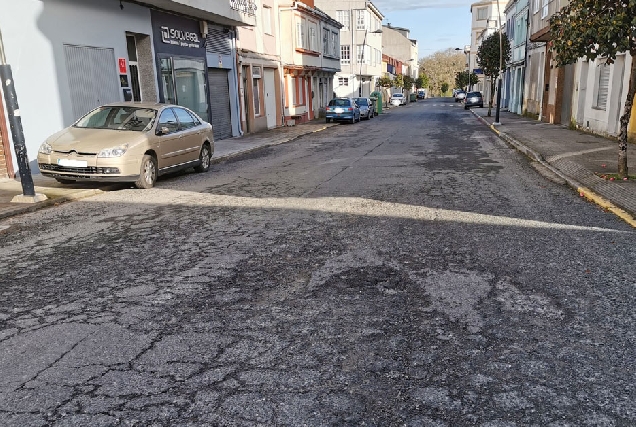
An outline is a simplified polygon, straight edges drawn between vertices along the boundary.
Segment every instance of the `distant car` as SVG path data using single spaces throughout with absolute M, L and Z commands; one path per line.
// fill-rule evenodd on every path
M 406 105 L 407 104 L 407 100 L 403 93 L 396 93 L 392 95 L 390 100 L 390 104 L 396 106 Z
M 340 98 L 335 98 L 330 101 L 326 109 L 326 122 L 329 123 L 333 120 L 335 122 L 340 121 L 344 121 L 352 123 L 359 122 L 360 120 L 360 109 L 359 107 L 353 98 L 348 98 L 338 97 Z
M 81 118 L 69 127 L 47 138 L 38 150 L 37 161 L 42 175 L 51 177 L 64 184 L 80 181 L 103 181 L 134 182 L 138 188 L 152 188 L 159 175 L 191 167 L 201 173 L 209 170 L 214 149 L 213 127 L 188 109 L 177 105 L 148 103 L 118 103 L 98 107 Z
M 420 99 L 425 99 L 426 97 L 426 93 L 424 89 L 418 89 L 417 92 L 417 98 Z
M 368 98 L 355 98 L 354 100 L 358 105 L 360 109 L 360 113 L 361 117 L 363 117 L 368 120 L 375 116 L 375 104 Z
M 464 101 L 464 107 L 466 110 L 470 108 L 471 107 L 477 106 L 481 108 L 483 108 L 483 98 L 482 93 L 477 91 L 478 92 L 471 92 L 467 93 L 465 98 Z
M 463 101 L 466 97 L 466 92 L 462 90 L 460 90 L 455 93 L 455 102 L 459 102 Z

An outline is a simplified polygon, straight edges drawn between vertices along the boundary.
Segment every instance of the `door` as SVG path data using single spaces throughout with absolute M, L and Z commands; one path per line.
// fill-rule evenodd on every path
M 167 108 L 161 112 L 156 129 L 158 142 L 155 148 L 157 153 L 158 169 L 164 169 L 180 163 L 179 158 L 180 153 L 179 142 L 179 127 L 177 119 L 171 108 Z M 162 130 L 166 133 L 159 134 Z
M 215 69 L 209 68 L 208 73 L 211 113 L 210 115 L 214 133 L 214 139 L 218 140 L 232 137 L 232 125 L 230 107 L 230 99 L 229 90 L 228 71 L 224 69 Z
M 276 108 L 275 75 L 274 76 L 275 71 L 272 69 L 264 69 L 264 80 L 265 102 L 265 108 L 266 112 L 267 124 L 268 129 L 276 128 Z
M 189 112 L 182 108 L 172 108 L 177 117 L 179 124 L 179 139 L 177 142 L 178 148 L 182 153 L 180 156 L 180 163 L 192 162 L 193 161 L 198 160 L 202 144 L 201 135 L 201 127 L 199 127 L 193 116 Z

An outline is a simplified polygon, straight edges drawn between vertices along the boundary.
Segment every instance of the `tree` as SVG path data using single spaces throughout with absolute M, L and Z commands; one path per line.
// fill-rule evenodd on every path
M 382 77 L 378 78 L 376 82 L 377 86 L 388 88 L 392 87 L 393 85 L 393 81 L 388 76 L 386 77 Z
M 446 82 L 445 82 L 441 84 L 441 91 L 443 95 L 446 95 L 449 89 L 449 84 Z
M 488 113 L 490 117 L 493 104 L 493 95 L 495 91 L 495 82 L 500 72 L 504 70 L 506 65 L 510 58 L 510 44 L 508 38 L 505 34 L 501 34 L 501 43 L 504 45 L 500 52 L 500 36 L 499 32 L 495 32 L 483 41 L 478 49 L 477 56 L 477 62 L 486 77 L 490 78 L 491 86 Z M 501 60 L 500 58 L 501 51 Z
M 399 88 L 403 88 L 404 86 L 404 76 L 400 74 L 398 74 L 393 81 L 393 87 Z
M 420 74 L 420 75 L 415 81 L 415 85 L 417 89 L 426 88 L 427 88 L 429 84 L 429 80 L 428 77 L 422 74 Z
M 413 86 L 415 83 L 415 79 L 408 75 L 403 75 L 403 89 L 408 90 L 408 91 L 412 90 Z
M 585 57 L 593 61 L 597 58 L 603 58 L 607 64 L 613 63 L 618 53 L 629 51 L 632 58 L 628 91 L 624 110 L 620 120 L 618 163 L 618 175 L 624 178 L 628 176 L 627 157 L 627 134 L 636 88 L 636 1 L 632 0 L 571 0 L 569 4 L 552 16 L 550 22 L 551 30 L 552 48 L 556 55 L 556 59 L 559 66 L 574 63 L 580 58 Z
M 463 71 L 457 73 L 455 77 L 455 84 L 457 88 L 463 88 L 477 84 L 479 80 L 478 76 L 474 73 L 471 73 L 467 71 Z
M 445 82 L 452 82 L 457 72 L 461 71 L 465 69 L 466 58 L 464 53 L 456 51 L 453 49 L 449 49 L 436 52 L 420 60 L 419 67 L 420 75 L 424 75 L 428 77 L 429 81 L 427 85 L 430 94 L 439 96 L 441 93 L 441 85 Z

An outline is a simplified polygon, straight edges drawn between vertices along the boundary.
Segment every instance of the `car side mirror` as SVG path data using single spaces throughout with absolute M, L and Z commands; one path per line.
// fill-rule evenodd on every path
M 157 130 L 157 135 L 161 135 L 160 136 L 169 134 L 170 132 L 169 128 L 164 126 Z

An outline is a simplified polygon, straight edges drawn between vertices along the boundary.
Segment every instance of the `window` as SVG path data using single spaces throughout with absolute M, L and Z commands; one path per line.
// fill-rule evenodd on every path
M 339 46 L 339 37 L 337 32 L 332 31 L 331 34 L 331 44 L 330 42 L 331 50 L 331 54 L 334 58 L 338 58 Z
M 318 51 L 317 44 L 317 31 L 315 25 L 312 24 L 309 29 L 309 49 L 314 52 Z
M 350 24 L 350 11 L 348 10 L 339 10 L 337 11 L 336 12 L 336 17 L 337 21 L 341 23 L 343 26 L 342 30 L 349 30 Z
M 349 45 L 342 45 L 340 48 L 340 54 L 341 64 L 350 64 L 350 54 L 351 54 Z
M 297 46 L 295 47 L 302 49 L 306 49 L 307 47 L 306 35 L 305 30 L 305 20 L 301 20 L 297 22 Z
M 539 12 L 540 6 L 539 8 L 540 2 L 540 0 L 533 0 L 533 7 L 532 9 L 535 14 Z
M 172 109 L 168 108 L 163 111 L 160 116 L 157 126 L 157 132 L 160 132 L 163 128 L 167 128 L 168 132 L 163 134 L 163 135 L 175 132 L 178 130 L 178 123 L 174 113 Z
M 366 18 L 367 12 L 366 10 L 356 10 L 356 29 L 358 30 L 362 30 L 367 29 L 366 22 L 367 22 Z
M 254 115 L 256 116 L 260 116 L 260 111 L 261 107 L 260 102 L 260 78 L 253 78 L 253 93 Z
M 363 50 L 363 45 L 357 45 L 357 62 L 360 63 L 369 64 L 370 62 L 370 46 L 366 45 L 364 45 L 364 49 Z
M 603 63 L 605 64 L 600 64 L 597 68 L 597 86 L 596 103 L 595 108 L 605 110 L 607 105 L 608 91 L 609 87 L 610 73 L 610 65 Z
M 547 17 L 549 8 L 548 9 L 549 1 L 550 0 L 543 0 L 542 5 L 541 17 L 542 19 Z
M 329 42 L 330 31 L 327 29 L 323 29 L 323 55 L 330 55 Z
M 180 125 L 180 129 L 188 129 L 192 128 L 196 126 L 196 124 L 192 116 L 185 110 L 181 108 L 172 108 L 178 120 Z
M 272 33 L 272 24 L 271 19 L 272 21 L 271 8 L 269 7 L 263 6 L 262 10 L 263 30 L 265 34 L 267 34 L 271 35 Z
M 300 77 L 293 77 L 293 83 L 294 88 L 293 93 L 293 105 L 296 106 L 305 105 L 304 96 L 304 78 Z
M 338 79 L 338 84 L 339 86 L 343 86 L 348 87 L 349 85 L 349 80 L 348 78 L 340 77 Z
M 488 17 L 488 8 L 484 7 L 477 9 L 477 20 L 486 20 Z

